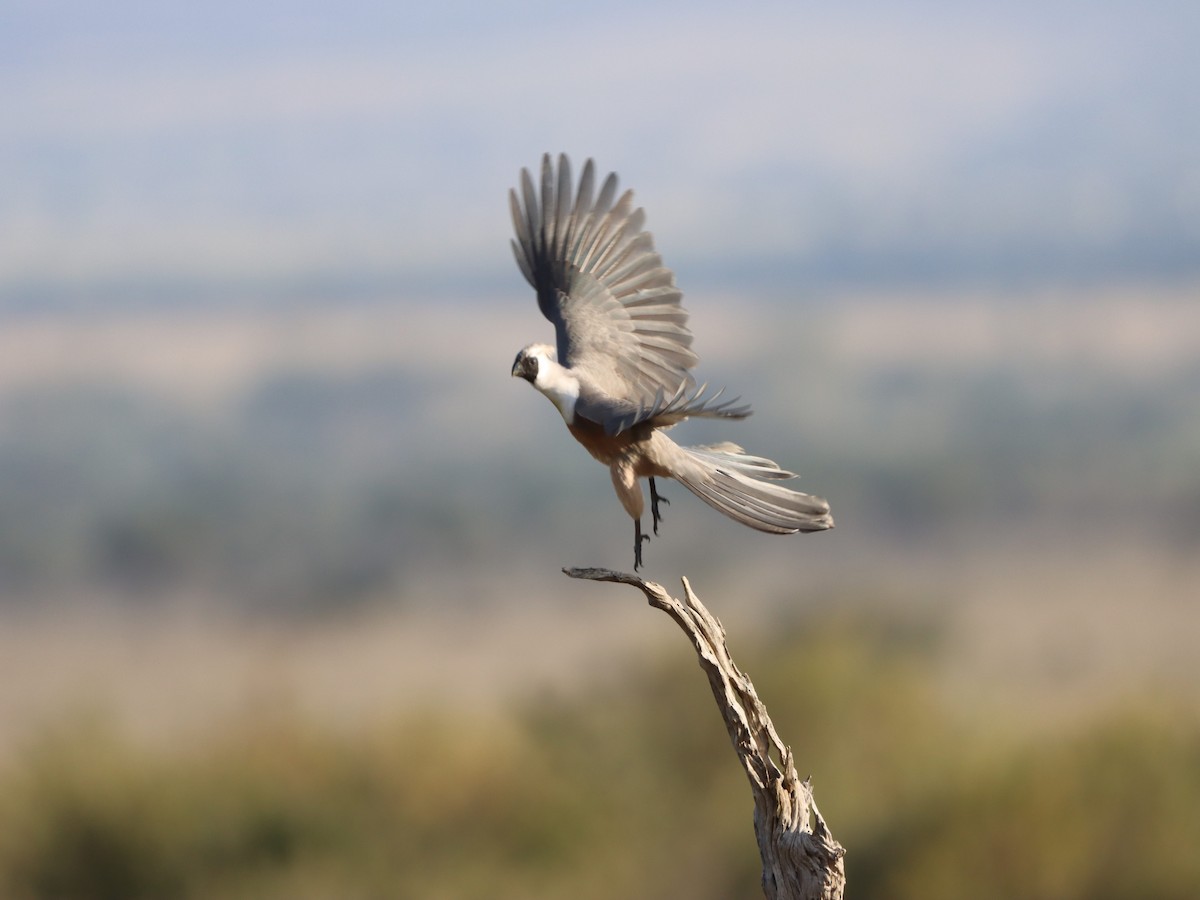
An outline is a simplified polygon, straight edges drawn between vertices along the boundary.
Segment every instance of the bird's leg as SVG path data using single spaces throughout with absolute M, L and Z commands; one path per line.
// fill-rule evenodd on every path
M 652 475 L 649 480 L 653 529 L 655 535 L 658 535 L 658 526 L 662 518 L 659 509 L 659 503 L 670 505 L 669 499 L 660 495 L 657 491 L 654 477 Z
M 635 572 L 639 570 L 642 564 L 642 542 L 650 540 L 649 535 L 643 535 L 641 529 L 640 518 L 635 519 L 635 562 L 634 566 Z

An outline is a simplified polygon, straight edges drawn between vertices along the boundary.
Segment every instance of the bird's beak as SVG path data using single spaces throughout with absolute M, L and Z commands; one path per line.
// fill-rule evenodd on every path
M 537 370 L 537 362 L 536 357 L 525 355 L 520 355 L 514 362 L 511 374 L 515 377 L 521 377 L 532 382 Z

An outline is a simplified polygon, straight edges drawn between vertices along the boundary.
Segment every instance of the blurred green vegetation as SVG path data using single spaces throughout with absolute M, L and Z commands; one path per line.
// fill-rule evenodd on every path
M 405 587 L 467 558 L 479 566 L 532 553 L 528 535 L 510 526 L 514 509 L 549 535 L 566 525 L 574 549 L 611 536 L 613 519 L 577 516 L 581 501 L 613 509 L 610 480 L 582 456 L 550 414 L 490 434 L 486 462 L 460 410 L 486 408 L 494 398 L 471 376 L 448 377 L 428 360 L 399 361 L 342 373 L 293 366 L 267 371 L 214 404 L 184 402 L 145 383 L 48 381 L 0 389 L 0 604 L 92 592 L 97 586 L 131 606 L 149 606 L 177 593 L 227 599 L 240 613 L 320 613 L 410 593 Z M 990 535 L 1041 523 L 1048 531 L 1077 537 L 1089 522 L 1107 536 L 1114 522 L 1161 553 L 1190 557 L 1200 535 L 1200 365 L 1187 364 L 1133 379 L 1124 370 L 1080 369 L 1069 361 L 1039 369 L 1020 360 L 987 361 L 950 373 L 919 359 L 855 368 L 831 364 L 825 377 L 798 382 L 771 369 L 729 372 L 729 382 L 754 385 L 758 402 L 773 413 L 752 424 L 753 445 L 802 471 L 805 486 L 826 496 L 860 541 L 926 543 L 982 531 Z M 507 355 L 488 390 L 517 392 L 503 373 Z M 710 440 L 718 433 L 680 430 L 680 440 Z M 686 571 L 702 578 L 708 553 Z M 776 362 L 789 350 L 763 354 Z
M 445 898 L 760 898 L 750 796 L 702 675 L 683 640 L 671 659 L 609 674 L 586 688 L 551 690 L 482 713 L 430 708 L 351 731 L 334 731 L 288 713 L 263 710 L 183 747 L 153 749 L 125 739 L 101 719 L 77 720 L 47 731 L 0 773 L 0 895 L 9 898 Z M 954 712 L 939 693 L 935 671 L 941 639 L 936 616 L 917 622 L 825 612 L 777 627 L 769 639 L 733 641 L 732 653 L 750 674 L 804 774 L 812 774 L 820 807 L 845 847 L 850 893 L 858 898 L 1192 898 L 1200 895 L 1200 720 L 1163 701 L 1120 705 L 1052 731 L 1012 727 L 982 710 Z

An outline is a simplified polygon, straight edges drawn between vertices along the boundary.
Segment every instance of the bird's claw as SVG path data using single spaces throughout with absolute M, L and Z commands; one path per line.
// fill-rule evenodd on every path
M 659 510 L 659 504 L 671 505 L 669 499 L 659 494 L 657 490 L 654 477 L 649 478 L 651 501 L 651 506 L 653 530 L 654 534 L 658 535 L 658 525 L 663 518 Z
M 642 543 L 650 541 L 650 536 L 642 533 L 639 520 L 635 520 L 635 558 L 634 569 L 636 573 L 642 565 Z

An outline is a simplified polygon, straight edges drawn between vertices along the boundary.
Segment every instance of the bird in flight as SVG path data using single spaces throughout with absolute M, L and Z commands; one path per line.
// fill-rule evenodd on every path
M 523 377 L 555 404 L 570 432 L 596 460 L 609 467 L 616 494 L 635 524 L 635 572 L 642 564 L 644 496 L 639 478 L 649 479 L 653 533 L 662 521 L 659 505 L 670 502 L 658 493 L 655 478 L 673 478 L 709 505 L 748 527 L 774 534 L 821 531 L 834 526 L 826 500 L 784 487 L 777 482 L 796 477 L 768 459 L 747 454 L 740 446 L 729 442 L 691 447 L 678 446 L 664 431 L 691 417 L 742 419 L 751 414 L 750 407 L 697 386 L 691 371 L 698 361 L 674 276 L 655 251 L 651 233 L 643 230 L 644 210 L 634 207 L 632 190 L 617 197 L 617 174 L 610 173 L 596 191 L 595 167 L 591 158 L 584 165 L 577 189 L 573 188 L 569 160 L 560 154 L 556 169 L 548 153 L 541 160 L 540 193 L 528 169 L 521 170 L 520 191 L 510 190 L 510 204 L 516 236 L 512 244 L 518 266 L 536 293 L 540 311 L 555 326 L 555 344 L 532 343 L 517 353 L 511 375 Z

